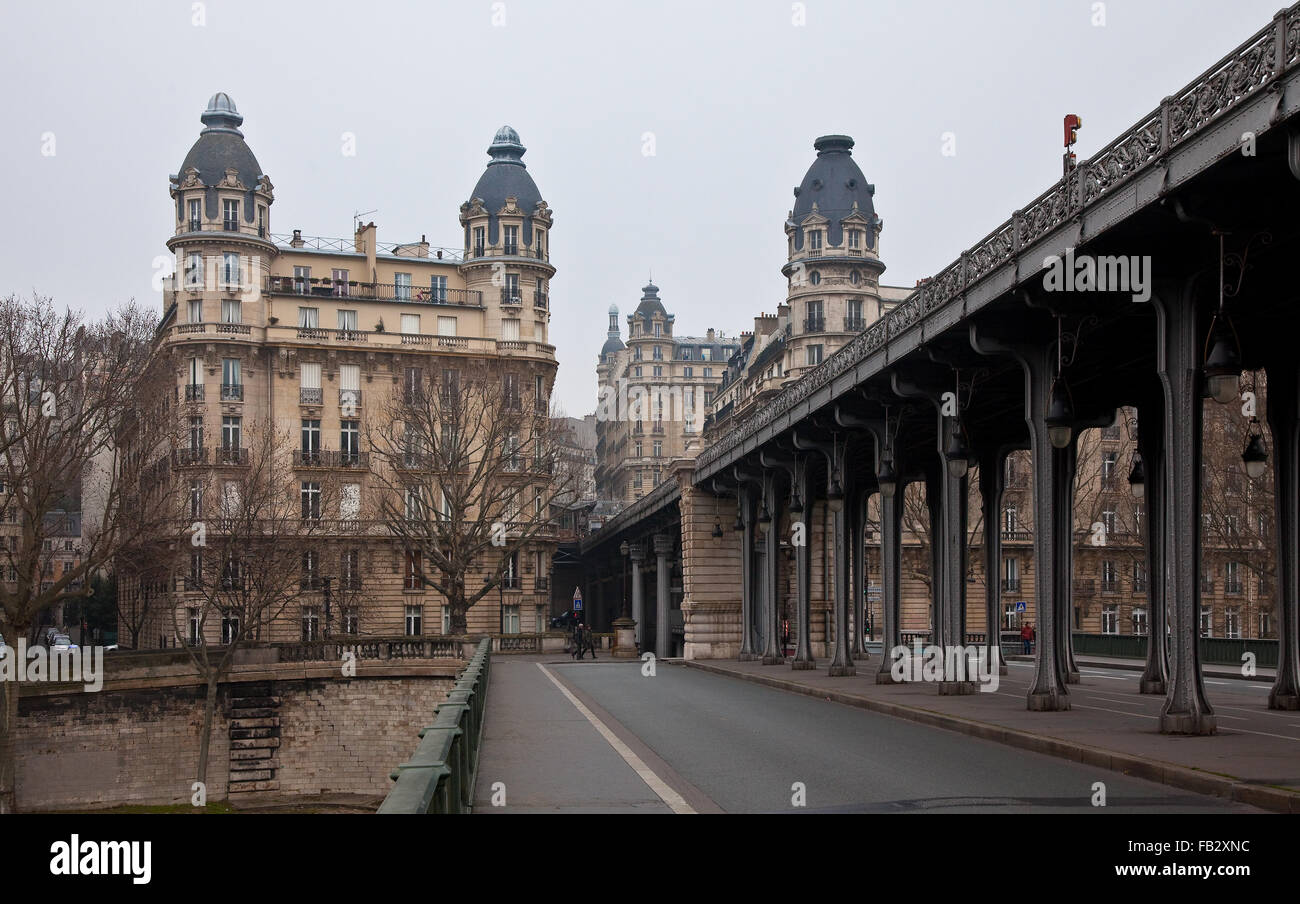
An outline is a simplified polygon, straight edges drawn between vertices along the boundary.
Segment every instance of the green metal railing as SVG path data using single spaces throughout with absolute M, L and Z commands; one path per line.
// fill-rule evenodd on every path
M 491 657 L 491 639 L 484 637 L 445 702 L 436 706 L 434 722 L 420 731 L 421 742 L 409 761 L 398 766 L 389 775 L 397 783 L 377 811 L 381 814 L 443 813 L 467 813 L 471 811 L 474 782 L 477 770 Z
M 1243 654 L 1249 652 L 1255 654 L 1256 664 L 1261 667 L 1276 667 L 1278 660 L 1278 641 L 1271 639 L 1241 639 L 1201 637 L 1199 641 L 1199 659 L 1204 664 L 1241 664 Z M 1145 659 L 1147 651 L 1147 637 L 1143 635 L 1107 635 L 1077 633 L 1073 633 L 1074 653 L 1108 656 L 1112 657 Z

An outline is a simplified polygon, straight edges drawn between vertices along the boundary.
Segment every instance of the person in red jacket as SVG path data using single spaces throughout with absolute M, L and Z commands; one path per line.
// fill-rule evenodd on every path
M 1027 655 L 1031 653 L 1035 634 L 1034 629 L 1031 623 L 1026 622 L 1022 627 L 1021 634 L 1023 645 L 1023 653 Z

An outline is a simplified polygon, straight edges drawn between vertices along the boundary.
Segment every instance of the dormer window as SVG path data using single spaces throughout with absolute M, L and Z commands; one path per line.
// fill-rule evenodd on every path
M 475 256 L 483 256 L 485 244 L 485 231 L 484 227 L 476 227 L 473 231 L 473 248 Z
M 198 199 L 192 199 L 188 201 L 188 231 L 193 232 L 201 231 L 202 220 L 201 215 L 201 201 Z
M 810 250 L 819 251 L 822 249 L 822 234 L 820 230 L 810 230 L 809 235 L 809 244 Z
M 227 199 L 223 201 L 223 229 L 226 231 L 239 231 L 239 201 L 235 200 Z
M 653 325 L 654 329 L 654 337 L 661 337 L 663 332 L 662 327 L 663 326 L 661 322 L 656 321 Z
M 860 232 L 857 230 L 848 230 L 848 247 L 851 249 L 858 249 L 860 246 Z
M 519 226 L 504 226 L 503 253 L 507 255 L 516 255 L 518 252 L 518 240 Z

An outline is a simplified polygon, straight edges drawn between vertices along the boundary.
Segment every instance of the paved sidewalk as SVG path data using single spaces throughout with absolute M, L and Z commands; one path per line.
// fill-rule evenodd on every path
M 1236 688 L 1211 688 L 1210 699 L 1218 717 L 1218 734 L 1206 737 L 1173 737 L 1158 733 L 1158 713 L 1165 698 L 1137 694 L 1133 675 L 1110 676 L 1087 666 L 1080 684 L 1070 686 L 1072 710 L 1052 713 L 1029 712 L 1024 702 L 1033 669 L 1026 663 L 1010 663 L 1010 675 L 1002 677 L 997 691 L 958 696 L 940 696 L 935 684 L 875 685 L 880 656 L 858 661 L 858 676 L 832 679 L 825 674 L 827 660 L 820 660 L 816 671 L 793 671 L 787 666 L 763 666 L 757 663 L 716 660 L 671 662 L 863 708 L 1153 780 L 1189 790 L 1222 796 L 1275 811 L 1300 813 L 1300 713 L 1269 711 L 1253 682 L 1238 682 L 1256 691 L 1256 698 L 1243 698 Z

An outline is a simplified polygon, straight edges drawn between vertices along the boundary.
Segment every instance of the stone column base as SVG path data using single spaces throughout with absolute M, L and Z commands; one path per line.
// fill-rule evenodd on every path
M 1300 695 L 1290 694 L 1270 694 L 1268 704 L 1268 708 L 1272 710 L 1280 710 L 1295 711 L 1300 710 Z
M 876 672 L 875 681 L 876 684 L 884 684 L 891 685 L 901 683 L 896 681 L 895 680 L 891 672 L 887 671 Z
M 739 653 L 736 660 L 743 662 L 748 661 L 758 661 L 762 659 L 761 654 L 751 653 Z
M 616 658 L 635 659 L 638 655 L 635 643 L 635 622 L 632 618 L 619 618 L 613 621 L 612 626 L 615 632 L 614 645 L 611 651 L 611 657 Z
M 939 695 L 947 696 L 950 695 L 966 695 L 973 694 L 978 692 L 978 683 L 971 681 L 944 681 L 939 684 Z
M 1163 679 L 1154 679 L 1142 678 L 1140 681 L 1139 690 L 1139 694 L 1164 695 L 1167 693 L 1167 682 Z
M 780 665 L 785 663 L 784 657 L 777 655 L 769 656 L 765 655 L 761 657 L 761 665 Z
M 816 664 L 815 660 L 801 660 L 795 659 L 790 662 L 791 669 L 796 671 L 807 670 L 812 670 L 816 668 Z
M 1071 704 L 1067 695 L 1060 693 L 1030 693 L 1027 697 L 1027 710 L 1032 711 L 1046 712 L 1051 711 L 1067 711 L 1071 709 Z
M 1181 713 L 1180 714 L 1162 713 L 1160 717 L 1160 733 L 1165 734 L 1194 735 L 1213 735 L 1216 731 L 1216 720 L 1214 715 Z
M 829 677 L 848 677 L 857 675 L 857 668 L 853 665 L 844 665 L 840 666 L 830 666 L 828 673 Z

